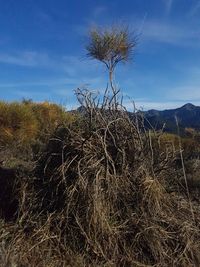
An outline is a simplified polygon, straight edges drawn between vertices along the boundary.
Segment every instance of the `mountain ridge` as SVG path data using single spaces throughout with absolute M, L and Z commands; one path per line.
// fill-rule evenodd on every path
M 164 130 L 168 132 L 177 132 L 177 128 L 178 128 L 182 131 L 186 128 L 193 128 L 196 130 L 200 130 L 200 106 L 195 106 L 194 104 L 190 103 L 186 103 L 186 104 L 178 108 L 172 109 L 167 109 L 159 111 L 160 110 L 152 109 L 147 111 L 143 111 L 142 113 L 147 121 L 148 121 L 151 126 L 157 130 L 163 129 L 163 125 L 164 127 L 165 125 Z M 177 123 L 178 121 L 178 125 L 177 127 Z
M 144 118 L 144 122 L 145 128 L 149 129 L 160 130 L 162 129 L 166 132 L 175 133 L 179 132 L 183 136 L 186 128 L 192 128 L 198 131 L 200 131 L 200 106 L 195 106 L 195 105 L 191 103 L 187 103 L 182 106 L 174 109 L 169 109 L 161 110 L 151 109 L 147 111 L 142 111 L 138 110 L 136 113 L 130 112 L 128 112 L 130 118 L 134 118 L 136 114 L 143 117 Z M 85 107 L 81 106 L 76 110 L 78 113 L 82 113 L 86 112 Z

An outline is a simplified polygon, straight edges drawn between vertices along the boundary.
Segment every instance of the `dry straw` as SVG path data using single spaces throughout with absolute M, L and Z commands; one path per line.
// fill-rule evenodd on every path
M 143 128 L 136 126 L 142 122 L 137 117 L 137 125 L 134 118 L 130 119 L 127 112 L 119 103 L 114 103 L 118 108 L 114 109 L 108 95 L 104 97 L 106 103 L 98 104 L 91 93 L 86 90 L 77 90 L 77 96 L 83 106 L 79 119 L 68 127 L 59 128 L 47 146 L 46 150 L 38 162 L 35 172 L 35 178 L 25 179 L 20 192 L 21 196 L 19 218 L 15 224 L 2 224 L 1 237 L 1 261 L 11 267 L 13 262 L 18 266 L 188 266 L 199 266 L 200 262 L 199 253 L 199 228 L 190 215 L 190 202 L 176 193 L 170 193 L 169 174 L 173 164 L 173 158 L 168 150 L 168 155 L 160 154 L 155 151 L 158 147 L 155 140 L 149 140 L 153 137 L 146 133 Z M 198 221 L 199 213 L 196 209 L 195 220 Z

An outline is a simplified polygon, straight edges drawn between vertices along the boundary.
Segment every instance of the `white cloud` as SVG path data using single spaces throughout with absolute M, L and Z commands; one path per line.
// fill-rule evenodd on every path
M 7 83 L 0 83 L 0 88 L 11 88 L 24 87 L 41 86 L 53 86 L 61 84 L 65 84 L 65 83 L 70 80 L 67 80 L 63 78 L 64 79 L 57 79 L 45 80 L 37 81 L 21 82 L 16 82 L 18 81 L 10 83 L 9 82 Z
M 8 54 L 4 53 L 0 53 L 0 63 L 8 64 L 23 67 L 41 68 L 45 69 L 49 69 L 57 71 L 59 70 L 62 74 L 62 75 L 66 75 L 66 78 L 58 79 L 50 79 L 41 81 L 21 82 L 12 82 L 4 83 L 0 84 L 0 88 L 16 87 L 25 86 L 55 86 L 61 84 L 68 86 L 72 86 L 76 87 L 84 85 L 97 87 L 101 88 L 106 86 L 106 81 L 105 74 L 103 66 L 94 61 L 84 58 L 69 55 L 57 57 L 51 57 L 50 55 L 41 53 L 34 51 L 30 52 L 24 51 L 20 51 L 22 52 Z
M 186 46 L 193 46 L 198 45 L 198 44 L 200 40 L 199 30 L 192 29 L 188 27 L 184 27 L 181 25 L 176 25 L 171 23 L 167 23 L 155 20 L 147 20 L 144 25 L 141 38 L 145 41 L 153 41 L 171 44 L 173 45 Z
M 160 110 L 173 109 L 178 108 L 189 102 L 181 101 L 173 101 L 175 100 L 169 101 L 170 100 L 165 101 L 161 101 L 141 100 L 137 100 L 137 98 L 134 102 L 137 111 L 138 110 L 144 110 L 144 111 L 152 109 Z M 130 111 L 134 111 L 134 107 L 133 103 L 130 102 L 132 101 L 126 101 L 125 103 L 124 101 L 124 106 Z M 199 106 L 200 104 L 200 99 L 199 101 L 195 100 L 197 101 L 190 101 L 194 104 Z
M 196 102 L 196 101 L 200 102 L 200 86 L 191 84 L 192 85 L 181 86 L 177 87 L 167 90 L 166 96 L 167 94 L 168 98 L 168 99 L 172 99 L 180 101 L 189 102 Z
M 3 63 L 29 67 L 50 66 L 54 63 L 53 62 L 47 54 L 43 53 L 39 53 L 35 51 L 23 51 L 21 52 L 9 54 L 7 53 L 0 53 L 0 62 Z
M 181 106 L 185 103 L 177 102 L 161 102 L 157 101 L 155 102 L 149 101 L 143 102 L 139 102 L 135 101 L 137 102 L 135 103 L 137 108 L 141 110 L 147 110 L 154 109 L 158 110 L 173 109 Z

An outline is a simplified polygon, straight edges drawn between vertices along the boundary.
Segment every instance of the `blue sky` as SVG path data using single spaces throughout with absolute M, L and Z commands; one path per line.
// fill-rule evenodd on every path
M 136 49 L 133 62 L 118 67 L 116 73 L 116 81 L 125 96 L 125 104 L 131 108 L 127 95 L 135 101 L 137 107 L 162 109 L 178 107 L 188 102 L 200 105 L 200 0 L 194 0 L 83 0 L 0 0 L 0 99 L 8 101 L 19 100 L 23 98 L 31 98 L 35 101 L 52 101 L 66 105 L 69 109 L 77 105 L 74 95 L 74 89 L 81 86 L 87 86 L 92 90 L 104 91 L 107 81 L 107 74 L 105 68 L 100 63 L 86 59 L 84 46 L 87 42 L 87 34 L 90 28 L 97 25 L 104 26 L 121 23 L 129 25 L 129 29 L 139 35 L 139 42 Z

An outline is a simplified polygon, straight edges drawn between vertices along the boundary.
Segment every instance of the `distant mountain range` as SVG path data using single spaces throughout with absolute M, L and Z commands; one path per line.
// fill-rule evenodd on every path
M 145 112 L 144 111 L 140 112 L 144 115 L 145 119 L 145 124 L 148 128 L 152 126 L 155 130 L 159 130 L 163 128 L 164 128 L 164 131 L 169 132 L 177 133 L 179 127 L 180 132 L 183 133 L 184 129 L 187 128 L 193 128 L 197 130 L 200 130 L 200 106 L 196 106 L 190 103 L 188 103 L 183 106 L 179 108 L 160 111 L 156 110 L 153 109 Z M 178 122 L 178 126 L 177 128 L 176 117 Z
M 190 103 L 188 103 L 179 108 L 174 109 L 170 109 L 161 111 L 153 109 L 146 111 L 138 111 L 136 114 L 137 114 L 141 115 L 144 119 L 144 123 L 146 128 L 150 129 L 159 130 L 163 129 L 163 131 L 173 133 L 177 133 L 179 132 L 183 136 L 185 132 L 185 128 L 192 128 L 200 131 L 200 106 L 196 106 Z M 80 113 L 84 113 L 86 109 L 82 106 L 81 106 L 76 110 Z M 128 112 L 130 117 L 134 118 L 135 113 Z M 178 121 L 178 125 L 177 127 L 177 123 Z

